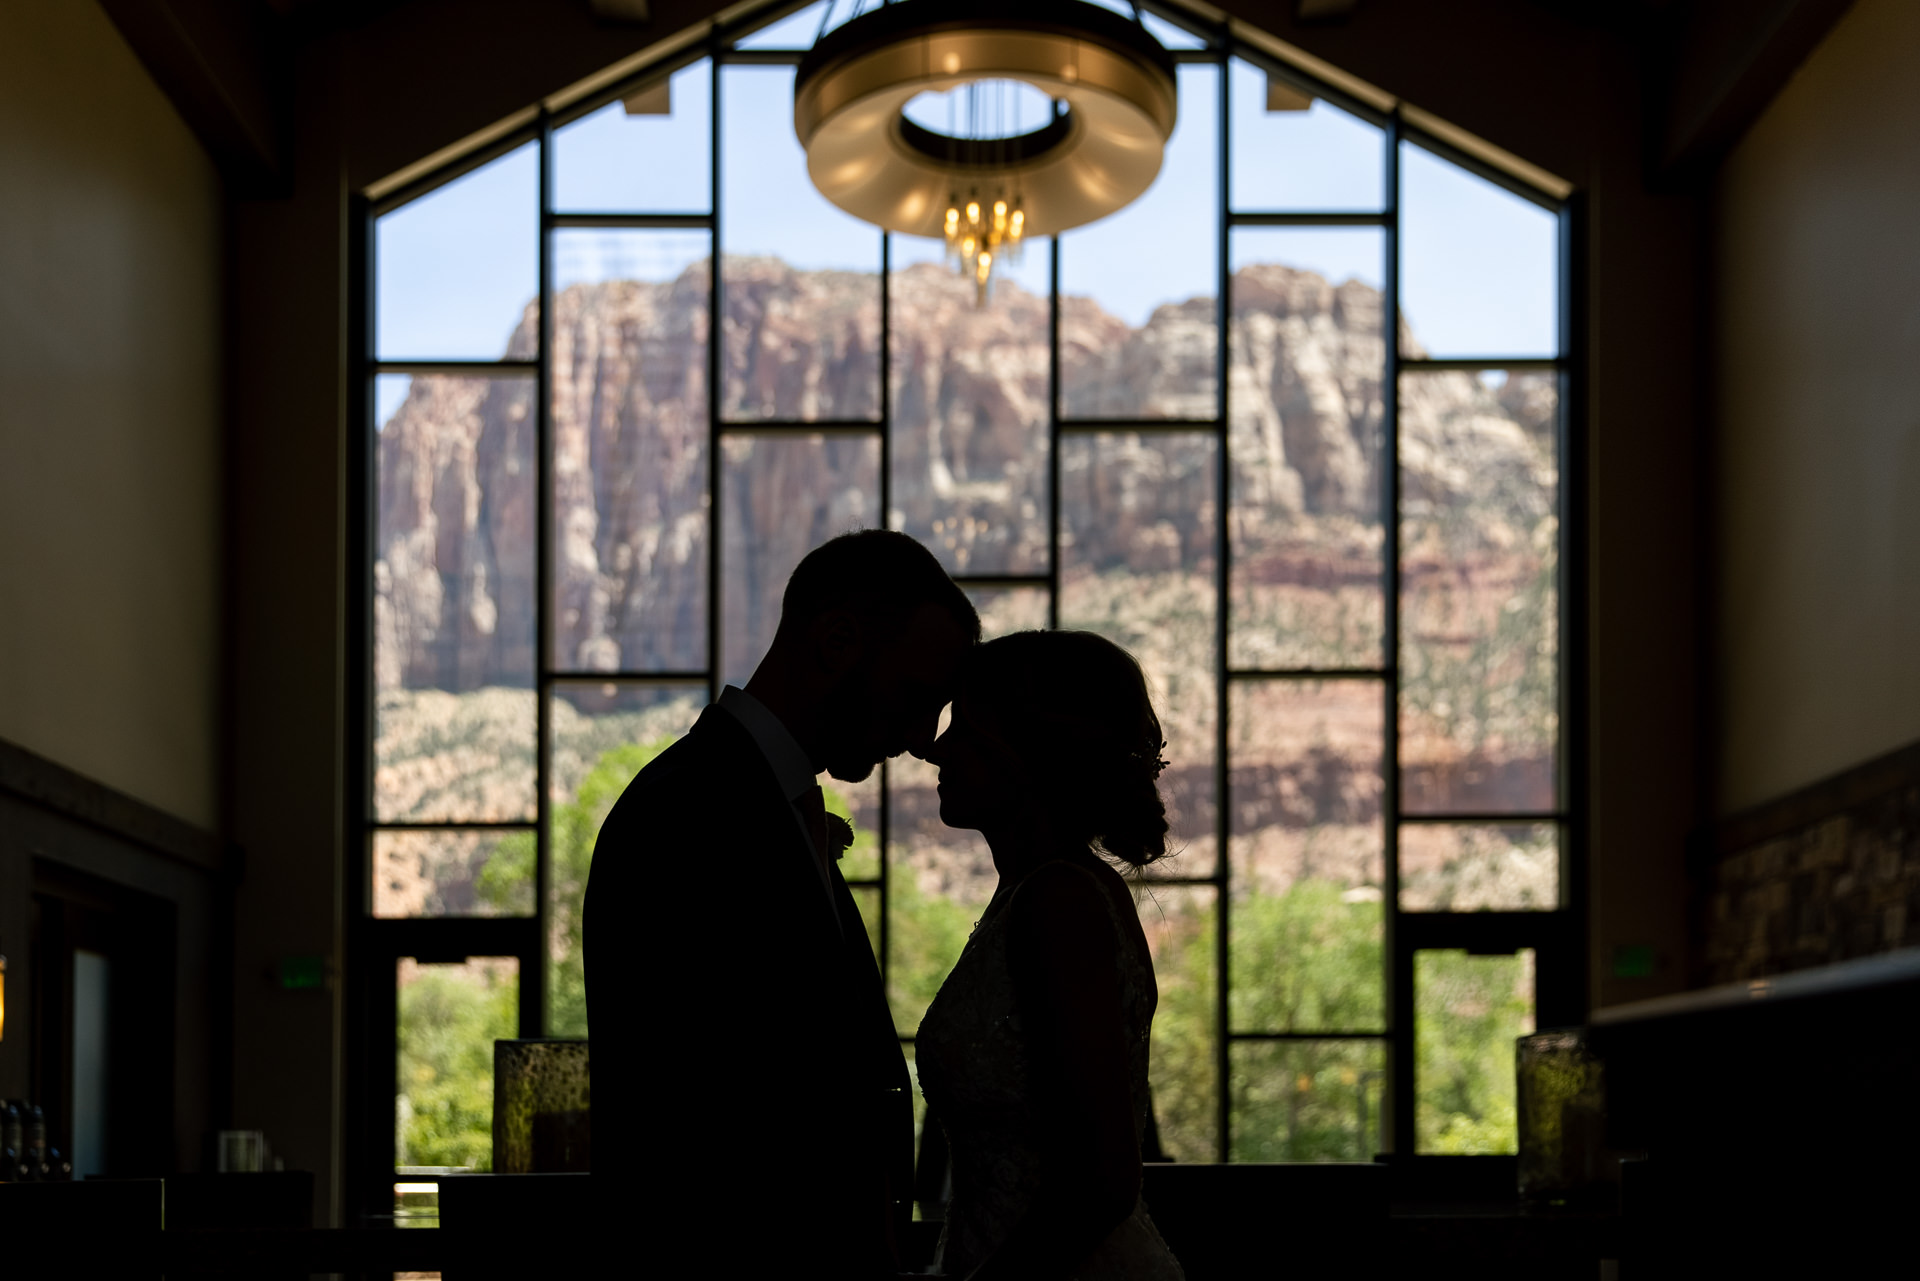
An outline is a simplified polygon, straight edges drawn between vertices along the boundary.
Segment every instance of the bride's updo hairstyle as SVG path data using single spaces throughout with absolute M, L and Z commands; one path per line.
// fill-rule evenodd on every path
M 1125 649 L 1091 632 L 1054 630 L 1018 632 L 978 645 L 971 654 L 961 685 L 961 696 L 987 719 L 1047 789 L 1054 817 L 1070 835 L 1134 871 L 1166 856 L 1169 824 L 1156 780 L 1162 767 L 1163 735 L 1140 664 Z

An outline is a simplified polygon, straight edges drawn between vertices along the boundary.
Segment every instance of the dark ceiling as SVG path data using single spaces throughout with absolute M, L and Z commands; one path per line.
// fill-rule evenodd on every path
M 1649 180 L 1668 185 L 1691 181 L 1712 168 L 1848 6 L 1852 0 L 1477 0 L 1451 0 L 1483 25 L 1546 10 L 1575 29 L 1596 30 L 1627 46 L 1642 66 L 1642 86 L 1647 98 Z M 468 6 L 446 0 L 99 0 L 214 157 L 236 194 L 270 194 L 283 184 L 289 161 L 287 140 L 292 62 L 302 45 L 333 33 L 363 32 L 413 9 L 422 21 L 448 21 Z M 1390 32 L 1395 9 L 1434 0 L 1268 0 L 1258 8 L 1261 24 L 1310 46 L 1315 28 L 1375 25 Z M 647 31 L 647 0 L 539 0 L 555 10 L 519 8 L 517 16 L 553 12 L 556 24 L 576 32 Z M 723 9 L 721 0 L 653 0 L 662 22 L 680 26 Z M 1227 6 L 1252 15 L 1252 4 Z

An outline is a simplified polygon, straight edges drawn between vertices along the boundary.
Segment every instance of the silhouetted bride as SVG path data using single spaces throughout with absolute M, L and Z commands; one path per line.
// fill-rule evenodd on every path
M 1140 1143 L 1148 1112 L 1148 1044 L 1157 991 L 1148 950 L 1128 886 L 1112 864 L 1138 868 L 1165 855 L 1168 826 L 1157 784 L 1163 740 L 1140 667 L 1126 651 L 1089 632 L 1018 633 L 981 645 L 969 658 L 947 728 L 927 758 L 940 768 L 941 818 L 950 826 L 980 830 L 990 845 L 999 880 L 995 894 L 918 1031 L 916 1057 L 922 1089 L 949 1137 L 953 1189 L 940 1244 L 938 1271 L 974 1278 L 1174 1279 L 1183 1275 L 1140 1201 Z

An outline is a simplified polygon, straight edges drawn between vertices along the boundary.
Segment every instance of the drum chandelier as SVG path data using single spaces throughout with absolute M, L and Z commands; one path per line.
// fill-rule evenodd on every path
M 901 0 L 859 15 L 821 38 L 801 61 L 795 81 L 794 123 L 816 189 L 840 209 L 891 232 L 944 239 L 951 260 L 976 282 L 978 300 L 985 300 L 997 262 L 1016 260 L 1025 238 L 1055 234 L 1112 215 L 1145 192 L 1155 179 L 1178 114 L 1174 59 L 1139 23 L 1079 0 Z M 909 105 L 922 94 L 947 94 L 945 130 L 909 118 Z M 1029 129 L 1014 106 L 1037 91 L 1044 96 L 1043 122 Z

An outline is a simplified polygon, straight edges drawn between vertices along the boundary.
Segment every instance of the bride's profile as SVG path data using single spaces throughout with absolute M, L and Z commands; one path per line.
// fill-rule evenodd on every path
M 1157 783 L 1164 741 L 1141 667 L 1128 652 L 1091 632 L 1018 632 L 975 648 L 955 695 L 949 725 L 926 758 L 940 768 L 940 817 L 950 826 L 980 830 L 991 848 L 999 886 L 918 1031 L 915 1056 L 922 1088 L 948 1139 L 953 1182 L 935 1269 L 950 1276 L 1167 1281 L 1184 1276 L 1141 1201 L 1141 1139 L 1148 1115 L 1148 1044 L 1157 991 L 1147 944 L 1122 868 L 1137 870 L 1167 854 L 1168 823 Z

